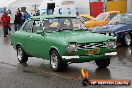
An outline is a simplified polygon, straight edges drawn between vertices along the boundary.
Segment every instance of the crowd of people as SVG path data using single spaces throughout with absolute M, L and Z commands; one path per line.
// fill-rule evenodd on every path
M 21 12 L 18 8 L 15 14 L 14 25 L 14 27 L 15 31 L 19 30 L 23 23 L 27 20 L 28 20 L 29 17 L 30 19 L 30 15 L 27 11 Z M 1 18 L 2 25 L 3 27 L 4 37 L 8 37 L 8 31 L 11 32 L 11 14 L 10 13 L 12 12 L 8 11 L 4 11 L 4 12 Z

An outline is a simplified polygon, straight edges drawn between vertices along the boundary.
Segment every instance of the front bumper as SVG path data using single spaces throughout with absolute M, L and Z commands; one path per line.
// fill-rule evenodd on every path
M 105 56 L 113 56 L 117 55 L 117 52 L 112 52 L 108 53 L 105 53 Z
M 98 60 L 102 59 L 109 58 L 112 56 L 118 55 L 117 54 L 117 52 L 109 52 L 111 53 L 107 53 L 98 55 L 93 55 L 79 56 L 75 55 L 77 56 L 62 56 L 62 58 L 64 61 L 76 63 L 77 62 L 81 63 L 79 62 L 88 62 L 94 60 Z

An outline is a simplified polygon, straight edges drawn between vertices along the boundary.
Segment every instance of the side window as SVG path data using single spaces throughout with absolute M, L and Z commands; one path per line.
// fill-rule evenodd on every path
M 71 22 L 67 19 L 59 19 L 59 29 L 69 29 L 70 23 Z
M 110 20 L 118 14 L 116 13 L 111 13 L 109 17 Z
M 77 29 L 81 28 L 82 25 L 81 25 L 77 19 L 73 19 L 72 21 L 73 25 L 73 28 Z
M 23 28 L 23 31 L 30 32 L 32 32 L 33 22 L 34 21 L 28 21 Z
M 58 19 L 46 19 L 48 20 L 44 20 L 43 24 L 45 28 L 44 27 L 45 32 L 50 32 L 58 30 Z
M 126 20 L 127 21 L 128 20 L 131 24 L 132 22 L 132 15 L 131 15 L 127 17 Z
M 74 29 L 86 29 L 85 25 L 81 22 L 79 21 L 81 20 L 76 19 L 72 19 L 73 30 Z
M 33 25 L 33 33 L 37 33 L 37 31 L 39 31 L 43 30 L 41 27 L 41 21 L 39 20 L 34 20 Z
M 80 18 L 83 22 L 91 20 L 92 19 L 82 16 Z

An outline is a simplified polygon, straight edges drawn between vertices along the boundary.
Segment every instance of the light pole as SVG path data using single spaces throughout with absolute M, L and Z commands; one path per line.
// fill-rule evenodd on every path
M 107 0 L 104 0 L 104 12 L 106 12 L 107 4 Z

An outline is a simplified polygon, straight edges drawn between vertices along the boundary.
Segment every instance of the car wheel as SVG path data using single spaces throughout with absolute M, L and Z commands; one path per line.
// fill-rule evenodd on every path
M 107 68 L 105 67 L 109 66 L 110 62 L 110 58 L 106 58 L 102 60 L 95 60 L 96 65 L 100 68 Z
M 52 50 L 50 53 L 50 64 L 52 69 L 57 72 L 64 70 L 68 65 L 66 62 L 62 61 L 61 57 L 60 56 L 56 50 Z
M 125 33 L 124 36 L 124 38 L 123 45 L 127 47 L 131 45 L 131 37 L 129 33 Z
M 19 62 L 22 63 L 26 63 L 28 59 L 28 57 L 25 53 L 25 52 L 21 46 L 19 45 L 17 49 L 17 57 Z

